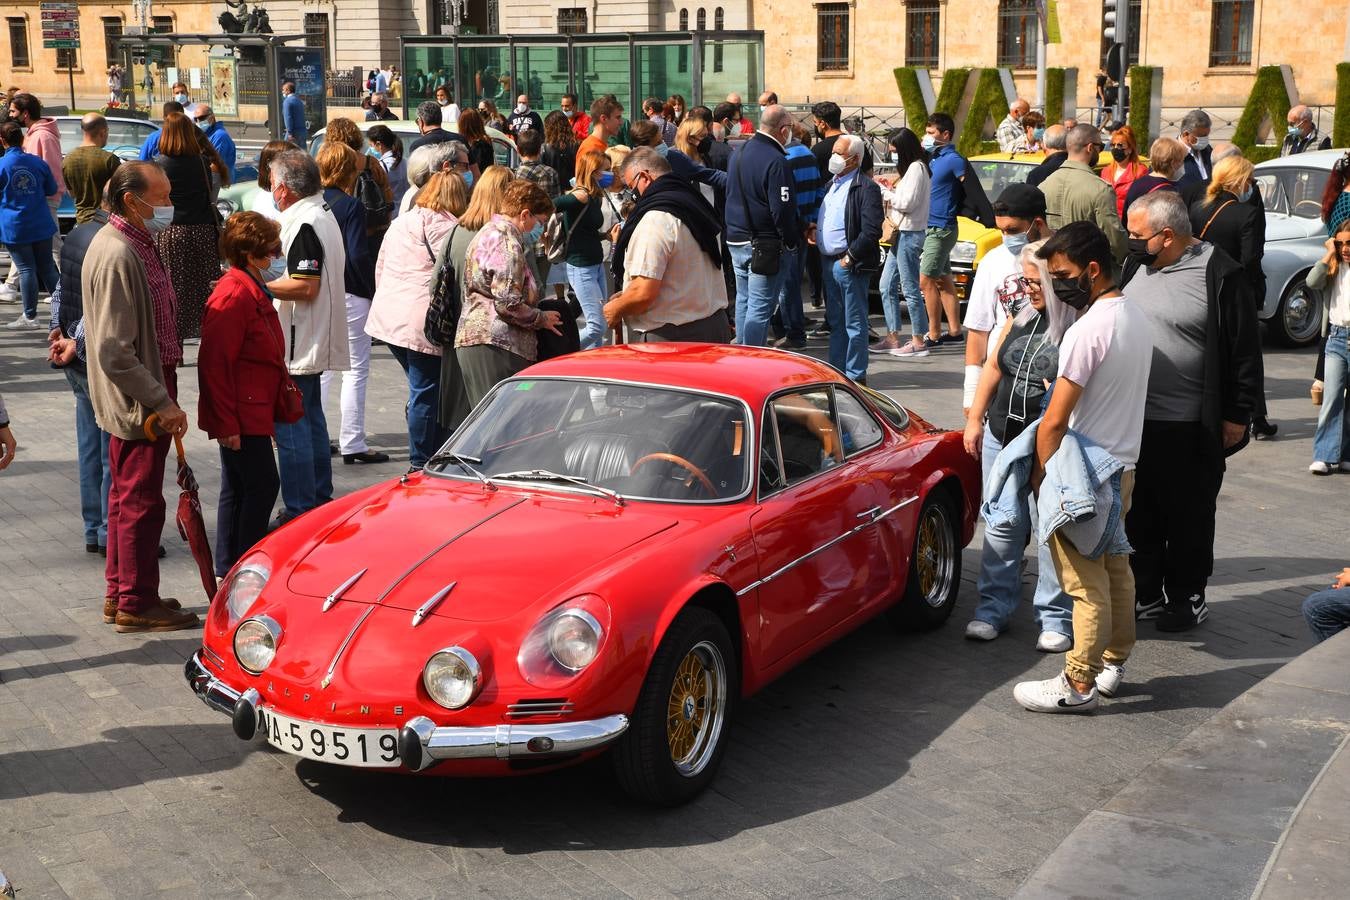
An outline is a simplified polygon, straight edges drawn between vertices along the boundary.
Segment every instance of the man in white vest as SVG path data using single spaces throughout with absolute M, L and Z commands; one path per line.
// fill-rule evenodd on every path
M 286 274 L 266 285 L 275 298 L 285 340 L 284 355 L 289 373 L 303 396 L 304 415 L 297 423 L 275 423 L 284 509 L 277 516 L 278 525 L 332 499 L 333 487 L 328 433 L 321 400 L 320 379 L 323 372 L 348 370 L 349 355 L 344 288 L 345 249 L 339 224 L 323 200 L 319 171 L 315 161 L 302 150 L 290 150 L 277 155 L 271 162 L 272 197 L 280 213 L 282 250 L 286 260 Z

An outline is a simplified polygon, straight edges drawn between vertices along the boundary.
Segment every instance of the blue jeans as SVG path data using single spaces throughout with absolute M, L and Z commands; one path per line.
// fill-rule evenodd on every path
M 805 245 L 801 245 L 794 251 L 784 251 L 782 266 L 786 273 L 780 289 L 776 312 L 772 318 L 774 335 L 785 336 L 795 342 L 804 342 L 806 338 L 805 325 L 805 316 L 801 292 L 804 263 Z
M 1315 593 L 1306 598 L 1302 606 L 1303 615 L 1310 629 L 1318 642 L 1324 641 L 1350 626 L 1350 588 L 1337 589 L 1333 588 Z
M 1032 529 L 1028 527 L 1019 528 L 993 527 L 986 522 L 977 587 L 980 600 L 972 618 L 988 623 L 1001 632 L 1005 629 L 1021 598 L 1021 571 L 1025 548 Z M 1036 544 L 1038 576 L 1033 603 L 1034 615 L 1040 630 L 1055 632 L 1072 637 L 1072 599 L 1062 591 L 1052 560 L 1049 545 Z M 1003 447 L 987 426 L 984 430 L 981 458 L 984 484 L 988 484 L 994 460 Z M 1029 525 L 1034 519 L 1035 505 L 1029 492 L 1023 501 L 1030 504 L 1031 515 L 1026 520 Z
M 54 291 L 60 277 L 52 255 L 52 237 L 43 240 L 24 244 L 6 244 L 14 265 L 18 268 L 23 312 L 29 318 L 36 317 L 38 294 L 41 290 Z
M 602 262 L 591 266 L 580 266 L 571 264 L 567 266 L 568 282 L 576 296 L 583 312 L 585 323 L 580 333 L 580 347 L 583 351 L 601 346 L 606 330 L 606 322 L 603 315 L 603 306 L 607 298 L 606 289 L 605 268 Z
M 906 303 L 913 333 L 917 336 L 926 336 L 928 329 L 928 316 L 918 279 L 918 264 L 924 237 L 923 231 L 897 231 L 894 237 L 895 244 L 887 253 L 880 280 L 880 292 L 888 332 L 899 334 L 902 328 L 900 301 L 902 292 Z
M 73 366 L 64 367 L 63 371 L 75 397 L 75 418 L 78 456 L 80 499 L 85 541 L 87 545 L 106 546 L 107 530 L 107 507 L 110 478 L 108 455 L 108 434 L 100 430 L 96 422 L 89 394 L 87 374 Z
M 389 344 L 389 349 L 404 370 L 409 384 L 407 419 L 409 438 L 409 465 L 421 468 L 444 442 L 445 436 L 438 421 L 439 386 L 441 357 Z
M 729 246 L 732 259 L 736 285 L 735 317 L 736 333 L 736 343 L 748 346 L 766 346 L 770 320 L 777 303 L 783 280 L 787 277 L 787 266 L 780 265 L 778 273 L 772 276 L 757 275 L 750 271 L 752 249 L 749 243 Z
M 1334 468 L 1342 461 L 1350 459 L 1350 411 L 1345 401 L 1350 363 L 1350 349 L 1346 346 L 1350 338 L 1350 329 L 1343 326 L 1331 326 L 1326 340 L 1324 386 L 1324 400 L 1320 410 L 1314 440 L 1313 461 L 1322 461 Z
M 826 320 L 830 328 L 828 357 L 830 364 L 854 380 L 865 378 L 868 358 L 868 298 L 869 274 L 840 265 L 841 256 L 828 256 L 822 253 L 821 260 L 824 287 Z
M 302 396 L 304 415 L 295 423 L 274 423 L 284 510 L 283 518 L 293 518 L 332 499 L 333 490 L 331 461 L 327 428 L 321 398 L 320 375 L 291 375 Z

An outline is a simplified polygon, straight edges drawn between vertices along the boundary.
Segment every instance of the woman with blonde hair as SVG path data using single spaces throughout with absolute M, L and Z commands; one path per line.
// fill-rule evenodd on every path
M 367 334 L 386 343 L 406 374 L 409 386 L 407 420 L 409 435 L 409 471 L 419 470 L 444 441 L 445 434 L 438 421 L 441 357 L 446 350 L 426 339 L 425 328 L 438 250 L 446 242 L 468 205 L 468 192 L 460 175 L 450 171 L 438 171 L 429 178 L 409 210 L 392 223 L 376 266 L 376 287 L 366 328 Z
M 1117 211 L 1123 218 L 1126 197 L 1134 181 L 1148 174 L 1149 168 L 1139 160 L 1137 143 L 1133 129 L 1127 124 L 1111 133 L 1109 149 L 1113 160 L 1102 170 L 1101 177 L 1115 191 Z
M 164 119 L 157 161 L 170 181 L 170 198 L 174 211 L 172 223 L 155 236 L 156 247 L 172 283 L 177 300 L 176 323 L 180 342 L 200 337 L 202 320 L 213 283 L 220 279 L 218 214 L 212 201 L 211 161 L 202 151 L 198 137 L 199 131 L 183 112 L 171 112 Z
M 370 252 L 364 207 L 353 197 L 361 163 L 358 153 L 340 141 L 328 141 L 320 148 L 315 158 L 319 170 L 324 200 L 337 220 L 342 233 L 345 253 L 344 286 L 350 369 L 344 372 L 325 372 L 320 382 L 325 398 L 333 382 L 339 380 L 341 395 L 341 422 L 338 445 L 345 465 L 388 462 L 387 453 L 370 450 L 366 440 L 365 419 L 365 402 L 370 363 L 371 340 L 364 330 L 374 291 L 374 259 Z
M 581 350 L 597 348 L 602 344 L 606 328 L 603 309 L 607 294 L 601 229 L 604 222 L 602 199 L 606 190 L 613 186 L 614 180 L 608 156 L 593 151 L 581 154 L 576 163 L 575 188 L 555 199 L 555 207 L 563 215 L 567 253 L 566 260 L 568 281 L 581 307 L 586 322 L 580 333 Z
M 1120 210 L 1122 225 L 1126 224 L 1130 205 L 1140 197 L 1158 190 L 1178 191 L 1177 183 L 1184 173 L 1184 161 L 1189 153 L 1189 148 L 1175 138 L 1157 138 L 1149 148 L 1149 172 L 1136 178 L 1127 190 L 1123 205 Z
M 507 188 L 516 178 L 508 167 L 494 166 L 487 169 L 476 183 L 468 205 L 439 254 L 433 279 L 439 278 L 441 269 L 448 266 L 459 281 L 462 298 L 464 265 L 468 248 L 483 226 L 488 223 L 501 204 Z M 457 356 L 452 347 L 445 347 L 441 360 L 441 383 L 439 421 L 448 434 L 458 427 L 471 409 L 459 369 Z

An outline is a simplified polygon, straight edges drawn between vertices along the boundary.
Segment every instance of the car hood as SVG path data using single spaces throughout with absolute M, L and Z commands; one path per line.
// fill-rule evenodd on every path
M 351 515 L 305 552 L 289 574 L 286 587 L 295 594 L 325 598 L 358 572 L 364 572 L 342 595 L 340 603 L 378 603 L 394 609 L 415 610 L 452 583 L 454 587 L 433 614 L 465 621 L 488 622 L 510 617 L 545 597 L 560 590 L 607 559 L 677 524 L 677 519 L 666 510 L 638 503 L 620 507 L 609 498 L 507 488 L 487 492 L 480 485 L 425 477 L 397 486 Z
M 1267 242 L 1313 238 L 1325 239 L 1326 234 L 1325 227 L 1320 219 L 1286 215 L 1279 213 L 1267 212 L 1265 218 L 1266 230 L 1265 237 Z

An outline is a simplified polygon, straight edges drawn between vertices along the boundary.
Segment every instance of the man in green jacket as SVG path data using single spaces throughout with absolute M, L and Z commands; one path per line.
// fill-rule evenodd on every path
M 1095 165 L 1104 145 L 1099 131 L 1088 125 L 1080 124 L 1069 130 L 1066 140 L 1067 153 L 1065 162 L 1039 185 L 1046 199 L 1048 227 L 1054 232 L 1075 221 L 1087 221 L 1097 225 L 1108 238 L 1116 264 L 1123 262 L 1127 251 L 1127 238 L 1117 211 L 1114 191 L 1096 171 Z

